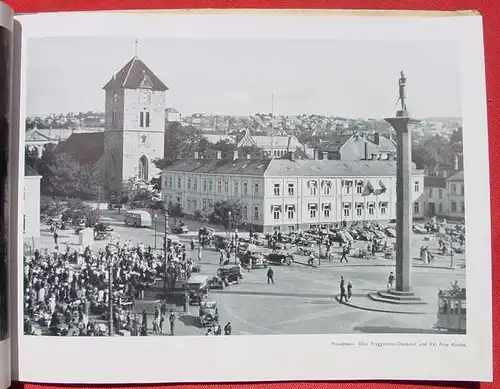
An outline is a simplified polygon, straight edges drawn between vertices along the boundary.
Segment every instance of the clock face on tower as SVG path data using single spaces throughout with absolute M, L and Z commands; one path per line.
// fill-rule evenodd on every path
M 151 104 L 152 92 L 148 90 L 141 90 L 140 93 L 139 99 L 141 104 L 149 105 Z

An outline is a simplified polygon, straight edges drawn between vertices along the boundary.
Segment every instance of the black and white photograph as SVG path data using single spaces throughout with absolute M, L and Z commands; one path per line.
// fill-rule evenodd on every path
M 212 336 L 359 333 L 466 334 L 466 241 L 459 48 L 457 42 L 223 39 L 179 39 L 72 37 L 31 39 L 28 44 L 23 230 L 24 244 L 24 335 L 51 336 Z

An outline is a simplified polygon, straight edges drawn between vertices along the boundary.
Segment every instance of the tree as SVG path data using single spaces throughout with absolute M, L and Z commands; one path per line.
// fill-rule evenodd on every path
M 87 199 L 96 199 L 102 184 L 102 178 L 99 171 L 90 164 L 80 164 L 69 155 L 61 153 L 49 156 L 50 158 L 43 168 L 44 169 L 42 183 L 45 181 L 43 188 L 49 195 L 63 197 Z
M 195 151 L 198 151 L 198 145 L 203 136 L 201 130 L 190 126 L 183 127 L 179 122 L 173 122 L 167 124 L 165 131 L 165 138 L 164 159 L 171 161 L 193 158 Z
M 206 224 L 209 220 L 208 213 L 206 209 L 202 210 L 196 210 L 194 213 L 194 218 L 200 222 L 202 226 Z
M 183 210 L 179 202 L 174 204 L 174 203 L 170 201 L 167 206 L 167 212 L 169 216 L 169 217 L 173 217 L 175 220 L 175 222 L 177 222 L 177 218 L 182 218 L 184 215 Z
M 234 155 L 234 151 L 238 150 L 237 149 L 236 145 L 235 145 L 227 140 L 219 140 L 217 143 L 212 146 L 213 151 L 216 152 L 221 152 L 221 157 L 225 160 L 229 160 L 233 159 Z
M 160 191 L 161 191 L 161 175 L 154 177 L 151 178 L 150 185 L 152 185 L 153 189 L 153 190 Z
M 234 200 L 228 201 L 225 200 L 214 203 L 213 210 L 209 218 L 211 223 L 215 223 L 222 224 L 227 229 L 231 229 L 240 226 L 243 220 L 243 204 L 238 200 Z

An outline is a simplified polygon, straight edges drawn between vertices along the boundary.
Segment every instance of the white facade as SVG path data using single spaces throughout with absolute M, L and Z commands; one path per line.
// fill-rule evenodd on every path
M 455 219 L 461 219 L 465 217 L 465 211 L 464 188 L 464 181 L 459 179 L 454 180 L 452 176 L 446 183 L 447 188 L 446 188 L 448 196 L 448 208 L 447 217 Z
M 36 238 L 40 236 L 40 182 L 42 177 L 37 175 L 24 176 L 23 209 L 23 238 Z
M 448 214 L 448 209 L 449 205 L 447 189 L 440 187 L 425 187 L 425 200 L 426 216 L 433 217 L 431 216 L 446 217 Z
M 440 183 L 438 177 L 429 177 L 432 179 L 426 179 L 424 204 L 425 212 L 425 216 L 432 217 L 434 216 L 446 219 L 463 219 L 465 216 L 465 205 L 463 172 L 460 172 L 447 179 L 442 178 Z
M 302 229 L 315 225 L 326 225 L 344 221 L 348 223 L 365 221 L 386 222 L 396 218 L 396 176 L 323 177 L 261 176 L 214 174 L 195 174 L 179 171 L 165 170 L 162 175 L 162 186 L 163 198 L 165 202 L 179 203 L 186 214 L 193 214 L 198 209 L 210 214 L 213 203 L 223 200 L 240 200 L 244 206 L 245 221 L 263 231 Z M 422 218 L 424 214 L 424 195 L 423 174 L 414 175 L 412 191 L 414 202 L 414 218 Z

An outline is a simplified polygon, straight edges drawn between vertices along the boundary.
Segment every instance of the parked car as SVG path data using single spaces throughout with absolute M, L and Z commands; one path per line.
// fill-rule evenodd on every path
M 291 265 L 294 261 L 294 259 L 293 255 L 288 253 L 282 252 L 276 252 L 274 253 L 270 253 L 267 257 L 268 262 L 271 263 L 275 264 L 291 266 Z

